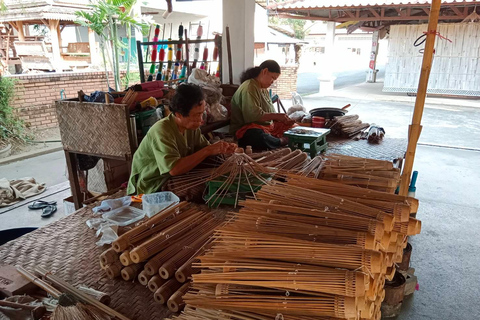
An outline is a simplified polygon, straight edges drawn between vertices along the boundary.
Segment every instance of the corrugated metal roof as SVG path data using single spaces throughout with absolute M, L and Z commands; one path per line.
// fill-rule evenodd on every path
M 283 2 L 272 3 L 266 8 L 279 10 L 286 9 L 320 9 L 354 7 L 391 6 L 406 5 L 427 5 L 431 4 L 431 0 L 355 0 L 288 0 Z M 480 1 L 474 0 L 444 0 L 441 4 L 457 4 L 480 3 Z

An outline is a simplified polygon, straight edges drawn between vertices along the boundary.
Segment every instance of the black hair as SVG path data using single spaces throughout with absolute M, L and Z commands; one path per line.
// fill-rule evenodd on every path
M 176 92 L 171 101 L 170 110 L 173 114 L 178 113 L 187 118 L 192 108 L 199 105 L 205 99 L 205 95 L 203 91 L 200 86 L 193 84 L 182 84 L 177 87 Z
M 266 68 L 269 72 L 276 73 L 281 73 L 281 70 L 279 65 L 276 61 L 272 60 L 266 60 L 259 66 L 247 69 L 247 70 L 242 73 L 241 78 L 241 83 L 242 83 L 247 80 L 255 78 L 259 75 L 262 70 Z

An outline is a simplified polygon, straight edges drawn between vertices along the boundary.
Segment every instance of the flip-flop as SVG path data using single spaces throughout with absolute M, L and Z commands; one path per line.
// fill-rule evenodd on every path
M 48 217 L 50 216 L 57 211 L 57 206 L 55 205 L 47 205 L 43 210 L 41 217 Z
M 28 205 L 28 208 L 34 210 L 42 209 L 50 205 L 56 205 L 56 201 L 52 201 L 50 202 L 41 200 L 37 200 L 32 203 L 33 204 Z

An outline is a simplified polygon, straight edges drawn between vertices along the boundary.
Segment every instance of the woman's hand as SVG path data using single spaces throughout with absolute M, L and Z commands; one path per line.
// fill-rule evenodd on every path
M 233 143 L 228 143 L 224 141 L 220 141 L 206 147 L 207 150 L 210 156 L 221 154 L 234 154 L 236 147 L 237 149 L 237 145 Z
M 281 122 L 285 124 L 290 124 L 290 125 L 294 123 L 294 120 L 290 119 L 287 114 L 281 113 L 277 114 L 275 114 L 275 119 L 272 120 L 276 121 Z

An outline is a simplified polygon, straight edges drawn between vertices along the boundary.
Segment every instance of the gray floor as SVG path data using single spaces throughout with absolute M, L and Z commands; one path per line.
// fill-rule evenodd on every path
M 397 318 L 401 320 L 440 319 L 480 319 L 479 290 L 480 268 L 479 270 L 480 234 L 478 230 L 480 223 L 480 197 L 477 196 L 480 177 L 480 152 L 464 150 L 456 150 L 426 146 L 419 146 L 414 168 L 419 171 L 416 197 L 420 200 L 420 207 L 417 216 L 422 222 L 422 233 L 410 239 L 413 247 L 411 262 L 419 281 L 419 290 L 410 298 L 406 300 L 402 308 L 402 314 Z
M 66 175 L 66 165 L 64 151 L 60 151 L 0 166 L 0 177 L 10 179 L 16 179 L 26 177 L 34 177 L 38 183 L 45 183 L 47 187 L 45 192 L 36 196 L 22 201 L 12 206 L 4 208 L 0 208 L 0 230 L 24 227 L 38 227 L 46 225 L 64 217 L 64 207 L 63 200 L 71 195 L 70 189 Z M 57 211 L 52 216 L 45 218 L 41 218 L 41 210 L 29 210 L 27 205 L 38 199 L 57 202 Z

